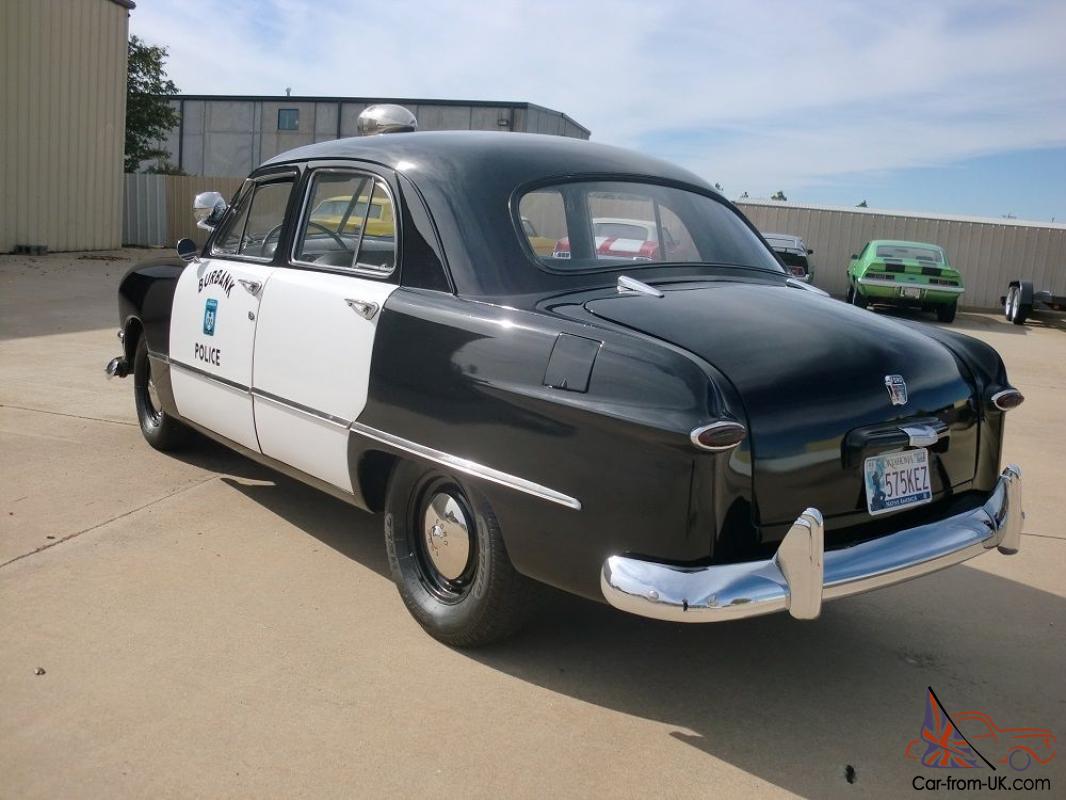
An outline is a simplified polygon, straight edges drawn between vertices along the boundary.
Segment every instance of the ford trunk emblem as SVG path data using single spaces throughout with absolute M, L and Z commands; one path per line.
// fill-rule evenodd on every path
M 905 405 L 908 401 L 908 395 L 906 383 L 901 375 L 896 374 L 894 375 L 886 375 L 884 378 L 884 383 L 893 405 Z

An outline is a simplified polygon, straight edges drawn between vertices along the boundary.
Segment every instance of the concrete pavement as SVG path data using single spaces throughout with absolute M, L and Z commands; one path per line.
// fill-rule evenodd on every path
M 552 592 L 526 634 L 503 645 L 470 653 L 451 650 L 426 637 L 408 615 L 387 575 L 380 521 L 206 442 L 174 459 L 149 449 L 135 425 L 130 381 L 104 381 L 102 366 L 117 351 L 114 288 L 131 261 L 79 260 L 75 254 L 33 258 L 0 256 L 0 797 L 588 797 L 897 797 L 910 795 L 913 776 L 931 773 L 902 755 L 922 725 L 926 687 L 931 685 L 951 712 L 980 708 L 1004 726 L 1043 726 L 1066 738 L 1066 529 L 1060 509 L 1066 436 L 1066 328 L 1060 322 L 1015 328 L 994 315 L 960 314 L 954 327 L 996 345 L 1027 402 L 1010 416 L 1006 457 L 1024 468 L 1028 518 L 1020 555 L 990 554 L 950 570 L 877 593 L 830 603 L 813 624 L 778 616 L 719 625 L 672 625 L 630 617 L 603 606 Z M 1066 787 L 1066 754 L 1021 775 L 1053 779 L 1052 795 Z

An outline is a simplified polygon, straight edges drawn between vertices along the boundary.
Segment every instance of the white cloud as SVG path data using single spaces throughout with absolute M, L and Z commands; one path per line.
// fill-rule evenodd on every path
M 596 140 L 643 148 L 731 186 L 744 186 L 754 194 L 813 185 L 850 173 L 945 163 L 980 154 L 1066 144 L 1066 4 L 1059 2 L 647 2 L 574 2 L 509 0 L 495 3 L 368 2 L 273 0 L 146 0 L 132 13 L 131 32 L 170 48 L 169 73 L 187 93 L 297 94 L 395 96 L 527 100 L 562 110 L 590 128 Z

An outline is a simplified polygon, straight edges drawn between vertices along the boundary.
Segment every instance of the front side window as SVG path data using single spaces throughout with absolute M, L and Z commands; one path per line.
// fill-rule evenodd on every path
M 394 270 L 396 262 L 396 237 L 394 204 L 386 185 L 379 179 L 363 173 L 324 170 L 315 173 L 310 186 L 307 206 L 309 210 L 294 248 L 293 261 L 321 266 L 350 268 L 387 275 Z
M 781 271 L 781 266 L 738 214 L 712 197 L 678 188 L 628 181 L 587 181 L 562 184 L 531 191 L 522 196 L 519 205 L 523 236 L 541 264 L 555 271 L 578 272 L 615 270 L 641 262 L 660 264 L 706 264 L 742 266 Z
M 213 243 L 212 254 L 224 256 L 229 255 L 268 260 L 272 259 L 281 235 L 286 210 L 293 183 L 291 178 L 267 182 L 246 184 L 237 201 L 236 209 Z

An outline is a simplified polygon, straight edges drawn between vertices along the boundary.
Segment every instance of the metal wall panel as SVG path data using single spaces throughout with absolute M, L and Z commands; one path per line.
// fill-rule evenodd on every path
M 124 175 L 125 182 L 122 244 L 129 245 L 155 247 L 167 244 L 167 207 L 166 178 L 169 176 L 139 173 Z
M 120 244 L 122 230 L 123 160 L 128 9 L 110 0 L 3 0 L 0 4 L 0 168 L 0 252 L 9 252 L 16 244 L 43 245 L 54 251 L 115 248 Z
M 878 239 L 899 239 L 931 242 L 944 247 L 950 263 L 961 271 L 967 290 L 961 301 L 965 308 L 996 308 L 1011 279 L 1031 279 L 1038 288 L 1066 295 L 1066 225 L 1008 220 L 996 220 L 937 215 L 923 215 L 844 208 L 804 206 L 788 203 L 742 201 L 738 205 L 760 231 L 792 234 L 803 237 L 815 253 L 811 258 L 815 285 L 841 297 L 847 289 L 846 270 L 851 256 L 868 241 Z

